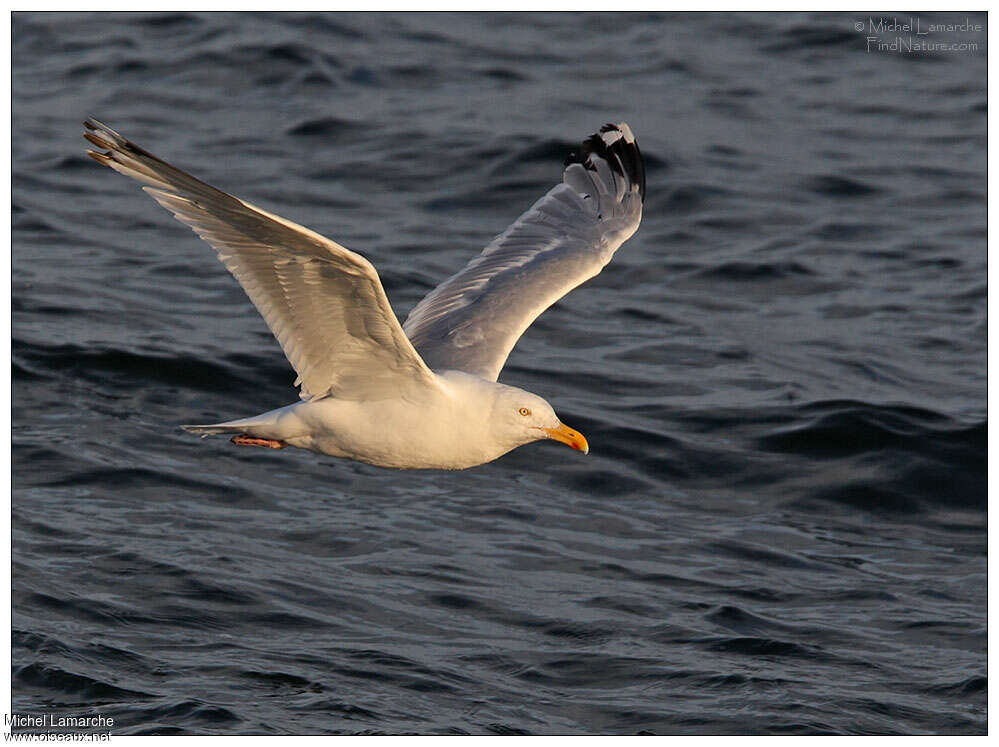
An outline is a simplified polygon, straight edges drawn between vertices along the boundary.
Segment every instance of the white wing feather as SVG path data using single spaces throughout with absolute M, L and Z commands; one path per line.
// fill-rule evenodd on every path
M 515 343 L 536 317 L 572 289 L 599 273 L 620 245 L 636 231 L 640 222 L 645 188 L 644 163 L 628 124 L 605 125 L 600 132 L 584 141 L 581 154 L 568 157 L 562 183 L 551 190 L 458 273 L 434 288 L 410 313 L 403 328 L 427 364 L 435 370 L 457 369 L 495 381 Z
M 158 159 L 98 122 L 88 119 L 86 138 L 107 152 L 88 152 L 99 162 L 147 185 L 144 190 L 217 250 L 219 258 L 240 283 L 269 326 L 297 374 L 303 400 L 329 395 L 349 399 L 397 396 L 401 388 L 417 383 L 435 385 L 436 378 L 408 340 L 391 308 L 374 267 L 365 258 L 308 229 L 263 210 L 208 185 Z

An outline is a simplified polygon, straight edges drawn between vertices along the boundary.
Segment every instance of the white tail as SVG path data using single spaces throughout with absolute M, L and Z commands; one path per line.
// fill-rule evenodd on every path
M 180 425 L 185 431 L 205 437 L 213 435 L 248 433 L 255 435 L 260 435 L 258 428 L 263 427 L 269 432 L 273 430 L 280 416 L 291 407 L 295 405 L 270 411 L 251 417 L 213 424 L 199 425 Z
M 239 426 L 221 423 L 212 425 L 181 425 L 180 427 L 187 432 L 200 435 L 204 437 L 211 435 L 218 435 L 230 433 L 242 433 L 244 430 L 243 426 Z

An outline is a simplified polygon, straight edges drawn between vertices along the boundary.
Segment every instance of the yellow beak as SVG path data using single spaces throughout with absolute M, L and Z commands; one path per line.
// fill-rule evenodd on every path
M 562 424 L 555 429 L 541 428 L 546 434 L 548 438 L 561 442 L 576 450 L 581 451 L 586 455 L 588 452 L 588 442 L 582 434 Z

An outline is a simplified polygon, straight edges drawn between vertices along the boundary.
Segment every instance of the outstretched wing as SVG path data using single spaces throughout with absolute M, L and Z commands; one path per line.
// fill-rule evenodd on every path
M 365 258 L 308 229 L 267 212 L 204 183 L 162 161 L 97 121 L 87 120 L 85 138 L 106 152 L 87 151 L 98 162 L 147 185 L 143 189 L 217 250 L 219 258 L 239 282 L 269 326 L 298 375 L 302 399 L 316 399 L 330 394 L 345 399 L 388 397 L 416 381 L 430 383 L 437 380 L 408 340 L 391 308 L 374 267 Z
M 495 381 L 515 343 L 535 318 L 569 291 L 599 273 L 616 251 L 639 227 L 645 191 L 645 171 L 641 153 L 628 124 L 608 124 L 582 143 L 581 152 L 568 157 L 561 185 L 556 186 L 491 243 L 461 271 L 438 286 L 413 309 L 403 328 L 427 364 L 435 370 L 458 369 Z

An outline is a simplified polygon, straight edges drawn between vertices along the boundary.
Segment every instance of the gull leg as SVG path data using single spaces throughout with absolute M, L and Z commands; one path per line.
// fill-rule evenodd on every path
M 265 447 L 273 449 L 283 449 L 289 445 L 283 441 L 253 437 L 245 433 L 232 437 L 231 442 L 237 445 L 244 446 L 256 446 Z

